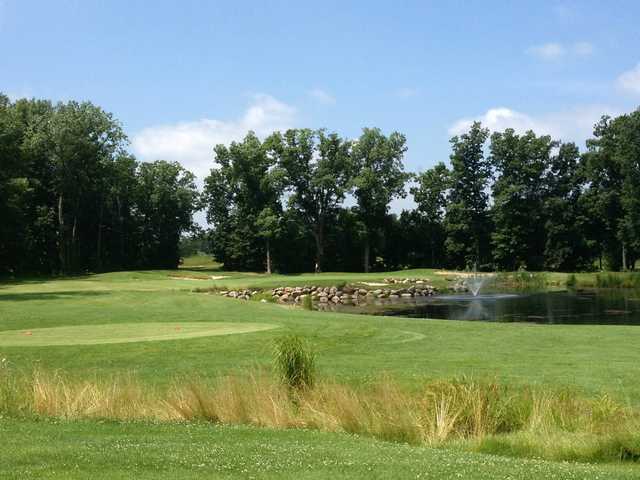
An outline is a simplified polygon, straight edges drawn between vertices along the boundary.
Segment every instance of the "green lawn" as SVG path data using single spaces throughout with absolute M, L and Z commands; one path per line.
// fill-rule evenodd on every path
M 609 393 L 624 401 L 640 403 L 640 384 L 637 379 L 639 328 L 631 326 L 590 326 L 481 323 L 475 322 L 427 321 L 314 312 L 279 305 L 248 302 L 191 292 L 195 285 L 219 284 L 282 283 L 282 279 L 256 275 L 232 274 L 230 278 L 216 281 L 180 280 L 169 278 L 176 272 L 128 272 L 58 280 L 5 283 L 0 288 L 0 330 L 25 330 L 41 328 L 151 322 L 199 322 L 264 323 L 281 327 L 273 330 L 241 334 L 148 342 L 95 345 L 28 347 L 0 346 L 0 354 L 19 368 L 36 364 L 77 374 L 135 372 L 145 381 L 162 384 L 195 371 L 204 376 L 212 376 L 235 370 L 271 365 L 271 345 L 274 338 L 292 330 L 304 336 L 316 347 L 321 375 L 355 383 L 365 382 L 389 372 L 402 383 L 411 384 L 420 379 L 447 378 L 463 375 L 495 379 L 507 383 L 575 388 L 590 395 Z M 314 284 L 315 275 L 300 275 L 286 280 Z M 350 274 L 351 279 L 374 280 L 384 274 L 364 275 Z M 325 274 L 318 276 L 324 281 L 341 278 L 340 274 Z
M 271 367 L 273 339 L 293 331 L 307 338 L 317 352 L 320 377 L 361 385 L 388 373 L 407 387 L 418 386 L 422 380 L 468 376 L 494 379 L 509 385 L 539 385 L 553 389 L 570 388 L 582 395 L 599 396 L 606 393 L 627 404 L 640 405 L 640 385 L 637 381 L 640 328 L 631 326 L 581 326 L 464 322 L 374 317 L 306 311 L 300 308 L 224 298 L 217 295 L 192 292 L 193 288 L 215 286 L 226 288 L 374 281 L 390 276 L 430 278 L 437 286 L 446 285 L 448 277 L 426 270 L 380 274 L 312 274 L 287 276 L 229 273 L 203 268 L 174 271 L 124 272 L 54 279 L 31 279 L 0 283 L 0 355 L 14 368 L 28 371 L 34 366 L 63 371 L 76 378 L 132 373 L 148 384 L 167 385 L 176 379 L 217 376 L 232 371 L 240 372 Z M 87 478 L 197 478 L 251 478 L 324 478 L 328 476 L 356 478 L 459 478 L 522 478 L 638 478 L 637 470 L 544 463 L 398 445 L 342 435 L 300 431 L 272 431 L 193 424 L 114 424 L 97 422 L 55 423 L 0 418 L 0 438 L 10 438 L 9 448 L 0 449 L 0 478 Z M 62 345 L 28 346 L 34 332 L 59 338 L 65 330 L 73 336 L 90 337 L 93 330 L 121 343 Z M 178 324 L 193 332 L 226 331 L 225 335 L 140 341 L 153 334 L 176 335 Z M 254 324 L 264 324 L 278 328 L 253 332 Z M 1 340 L 9 337 L 19 342 L 11 346 Z
M 15 347 L 89 345 L 171 340 L 244 333 L 268 330 L 277 327 L 273 325 L 252 323 L 197 322 L 186 322 L 178 321 L 172 322 L 112 323 L 101 325 L 82 325 L 0 331 L 0 346 L 7 347 Z
M 461 479 L 475 480 L 598 479 L 619 480 L 638 478 L 638 472 L 629 466 L 583 465 L 516 459 L 387 443 L 348 435 L 299 430 L 282 431 L 241 427 L 219 427 L 203 424 L 167 424 L 22 421 L 0 419 L 0 438 L 9 439 L 0 450 L 0 478 L 21 480 L 30 478 L 49 479 L 201 479 L 300 479 L 351 478 L 360 479 Z

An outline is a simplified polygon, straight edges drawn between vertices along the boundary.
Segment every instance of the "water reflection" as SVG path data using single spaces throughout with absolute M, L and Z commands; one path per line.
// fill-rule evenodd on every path
M 431 318 L 461 320 L 477 320 L 507 322 L 528 322 L 554 324 L 640 324 L 640 292 L 621 290 L 614 291 L 595 290 L 575 292 L 548 292 L 521 294 L 507 293 L 482 294 L 475 296 L 468 294 L 427 297 L 419 297 L 415 299 L 399 299 L 393 302 L 352 306 L 340 306 L 335 308 L 345 312 L 408 317 L 413 318 Z

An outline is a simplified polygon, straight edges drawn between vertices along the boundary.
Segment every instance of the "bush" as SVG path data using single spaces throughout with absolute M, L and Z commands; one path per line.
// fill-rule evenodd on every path
M 521 269 L 516 272 L 508 273 L 504 272 L 496 274 L 494 278 L 494 282 L 497 287 L 523 291 L 540 291 L 545 290 L 548 284 L 547 277 L 544 272 L 529 272 Z
M 302 299 L 302 305 L 304 309 L 308 310 L 312 310 L 313 308 L 313 303 L 312 296 L 310 295 L 304 295 Z
M 613 272 L 609 273 L 596 275 L 596 285 L 600 288 L 640 288 L 640 273 L 634 272 L 619 273 L 617 272 Z
M 577 284 L 577 279 L 575 275 L 576 274 L 572 274 L 568 276 L 566 280 L 566 287 L 569 288 L 575 288 Z
M 290 335 L 277 340 L 274 348 L 275 360 L 275 366 L 283 382 L 292 389 L 302 390 L 307 389 L 312 387 L 314 383 L 315 367 L 315 356 L 308 345 L 299 337 L 294 335 Z

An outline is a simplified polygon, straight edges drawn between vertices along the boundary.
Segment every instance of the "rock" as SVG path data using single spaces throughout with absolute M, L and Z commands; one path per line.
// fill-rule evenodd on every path
M 334 296 L 330 299 L 336 304 L 340 303 L 340 298 L 338 296 Z
M 328 303 L 328 298 L 325 293 L 325 296 L 323 296 L 319 297 L 319 301 L 322 303 Z
M 262 299 L 261 298 L 260 303 L 268 303 L 266 299 Z
M 402 293 L 400 296 L 403 298 L 412 298 L 413 296 L 413 294 L 408 292 L 406 293 Z
M 400 298 L 399 295 L 395 294 L 393 294 L 389 295 L 389 298 L 392 299 L 396 299 Z
M 366 289 L 359 289 L 358 292 L 361 295 L 366 295 L 368 293 Z

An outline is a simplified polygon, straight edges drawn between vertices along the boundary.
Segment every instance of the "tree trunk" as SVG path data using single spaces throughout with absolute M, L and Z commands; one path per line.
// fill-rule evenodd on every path
M 78 256 L 77 251 L 76 237 L 77 227 L 77 214 L 74 214 L 73 224 L 72 229 L 71 236 L 71 240 L 70 253 L 71 255 L 69 263 L 74 270 L 76 269 L 78 264 L 77 260 Z M 71 258 L 73 259 L 71 262 Z M 77 213 L 77 208 L 76 211 Z
M 627 270 L 626 251 L 626 247 L 624 242 L 622 242 L 622 271 L 626 271 Z
M 313 234 L 316 244 L 316 252 L 315 273 L 319 273 L 322 271 L 322 267 L 324 252 L 323 230 L 321 226 L 315 230 Z
M 370 244 L 369 237 L 368 234 L 365 238 L 364 251 L 364 271 L 365 273 L 369 273 L 370 258 Z
M 58 222 L 59 226 L 58 237 L 58 247 L 59 253 L 60 269 L 63 273 L 66 272 L 67 267 L 66 263 L 66 229 L 64 220 L 63 203 L 63 196 L 64 195 L 60 194 L 58 200 Z
M 272 273 L 271 266 L 270 245 L 270 241 L 268 237 L 266 240 L 266 264 L 267 274 L 271 274 Z
M 599 270 L 602 271 L 602 262 L 603 254 L 602 249 L 601 247 L 599 254 Z

